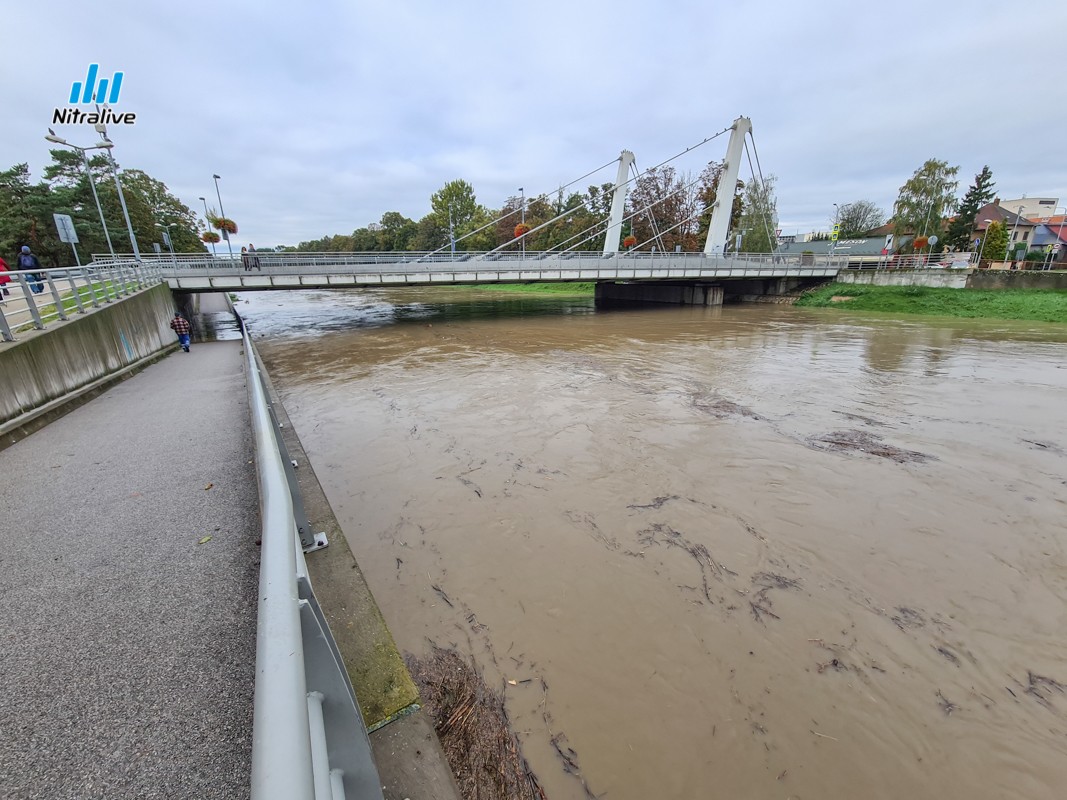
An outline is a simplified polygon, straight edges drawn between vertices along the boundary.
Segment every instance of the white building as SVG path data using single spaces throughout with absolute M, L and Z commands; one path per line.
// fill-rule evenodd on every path
M 1028 219 L 1052 217 L 1058 204 L 1058 198 L 1040 197 L 1024 197 L 1017 199 L 1004 199 L 1000 201 L 1001 207 Z

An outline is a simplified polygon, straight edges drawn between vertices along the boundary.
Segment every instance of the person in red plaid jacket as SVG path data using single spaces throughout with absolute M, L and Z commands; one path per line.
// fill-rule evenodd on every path
M 188 353 L 190 350 L 190 338 L 191 326 L 188 320 L 181 316 L 180 312 L 176 311 L 174 318 L 170 321 L 170 326 L 178 336 L 179 343 L 183 350 Z

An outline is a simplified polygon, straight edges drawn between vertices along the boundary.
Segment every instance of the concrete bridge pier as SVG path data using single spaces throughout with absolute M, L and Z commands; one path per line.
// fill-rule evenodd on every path
M 663 303 L 681 305 L 722 306 L 725 291 L 721 285 L 696 282 L 675 284 L 653 283 L 616 283 L 598 282 L 595 287 L 595 301 L 597 305 L 652 303 Z
M 753 279 L 729 281 L 725 285 L 727 289 L 726 297 L 727 301 L 740 302 L 791 302 L 795 291 L 826 282 L 827 278 L 787 277 L 777 277 L 779 278 Z

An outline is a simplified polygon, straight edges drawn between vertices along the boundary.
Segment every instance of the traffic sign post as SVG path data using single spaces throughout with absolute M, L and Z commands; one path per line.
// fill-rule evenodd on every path
M 82 266 L 75 246 L 79 240 L 71 216 L 57 213 L 53 215 L 59 237 L 62 242 L 71 244 L 77 266 Z

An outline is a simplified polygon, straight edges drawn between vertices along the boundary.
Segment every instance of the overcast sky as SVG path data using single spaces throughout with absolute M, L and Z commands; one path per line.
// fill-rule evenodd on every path
M 306 4 L 257 2 L 97 3 L 1 0 L 7 36 L 0 99 L 6 112 L 0 131 L 0 168 L 27 161 L 36 181 L 49 157 L 44 136 L 55 107 L 66 108 L 71 86 L 96 61 L 103 76 L 126 73 L 116 112 L 136 112 L 137 124 L 109 127 L 121 165 L 147 171 L 200 214 L 202 195 L 217 207 L 212 173 L 219 173 L 224 211 L 240 224 L 239 240 L 267 246 L 350 232 L 394 210 L 416 220 L 430 211 L 429 196 L 450 179 L 467 179 L 484 205 L 498 208 L 521 187 L 530 195 L 553 190 L 631 149 L 641 169 L 655 164 L 730 125 L 738 115 L 750 116 L 763 172 L 778 175 L 778 209 L 784 233 L 826 228 L 835 204 L 868 198 L 889 211 L 901 185 L 929 157 L 960 166 L 961 195 L 984 164 L 991 166 L 1000 197 L 1067 196 L 1067 104 L 1061 76 L 1067 5 L 1063 0 L 905 0 L 878 4 L 846 0 L 644 0 L 549 0 L 509 4 L 479 0 L 326 0 Z M 724 157 L 725 135 L 675 164 L 696 174 L 706 161 Z M 97 141 L 90 126 L 56 126 L 58 134 L 82 146 Z M 614 180 L 610 168 L 577 186 Z

